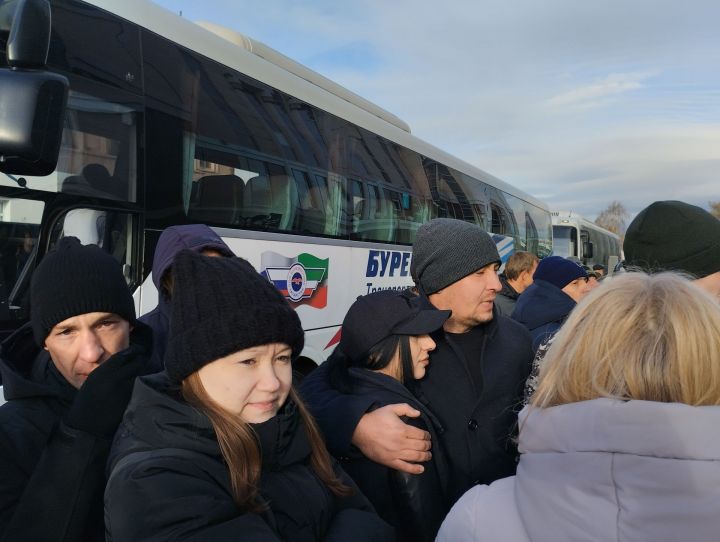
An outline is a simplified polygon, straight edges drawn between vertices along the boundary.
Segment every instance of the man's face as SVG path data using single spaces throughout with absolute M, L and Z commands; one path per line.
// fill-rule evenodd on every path
M 576 303 L 580 301 L 592 288 L 589 284 L 589 279 L 586 277 L 582 277 L 572 281 L 562 288 L 562 291 L 572 298 Z
M 478 325 L 492 320 L 494 300 L 498 291 L 502 288 L 497 272 L 500 264 L 492 263 L 468 275 L 437 292 L 428 296 L 429 300 L 437 309 L 444 310 L 450 309 L 453 313 L 444 326 L 447 331 L 455 333 L 463 333 Z
M 717 272 L 699 279 L 695 280 L 694 283 L 711 294 L 716 297 L 720 300 L 720 271 Z
M 68 382 L 77 389 L 81 387 L 90 373 L 114 354 L 127 348 L 129 344 L 131 327 L 128 321 L 113 313 L 95 312 L 79 315 L 69 318 L 55 325 L 45 340 L 45 347 L 57 369 Z

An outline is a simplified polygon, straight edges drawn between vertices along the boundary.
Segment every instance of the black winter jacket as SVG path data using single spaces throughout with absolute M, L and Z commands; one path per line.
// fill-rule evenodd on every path
M 495 300 L 495 305 L 500 313 L 506 316 L 511 316 L 518 298 L 520 295 L 508 282 L 505 276 L 501 274 L 499 278 L 503 288 L 497 293 Z
M 242 513 L 233 502 L 229 475 L 209 419 L 182 399 L 179 389 L 170 382 L 165 372 L 138 380 L 123 423 L 117 433 L 109 463 L 110 476 L 105 495 L 105 515 L 108 541 L 192 540 L 243 541 L 390 540 L 393 532 L 373 511 L 370 505 L 338 465 L 336 473 L 356 490 L 353 496 L 336 498 L 320 480 L 309 466 L 310 445 L 295 405 L 291 401 L 270 421 L 254 426 L 261 445 L 263 459 L 260 492 L 270 509 L 262 514 Z
M 449 501 L 453 503 L 474 484 L 488 484 L 495 480 L 515 474 L 517 451 L 511 439 L 516 428 L 517 411 L 522 399 L 523 386 L 530 372 L 533 355 L 529 333 L 523 326 L 499 314 L 496 309 L 493 320 L 476 328 L 477 356 L 468 360 L 463 353 L 441 329 L 433 335 L 437 348 L 430 353 L 430 364 L 423 379 L 416 382 L 415 396 L 436 416 L 444 430 L 438 437 L 447 455 L 449 470 L 447 489 Z M 328 379 L 328 371 L 322 366 L 305 379 L 300 390 L 323 431 L 330 451 L 338 456 L 349 455 L 351 448 L 351 438 L 358 421 L 372 406 L 373 400 L 364 396 L 340 393 L 332 388 Z M 479 387 L 472 377 L 471 365 L 479 366 L 482 383 Z M 422 295 L 415 300 L 421 305 L 432 306 L 427 298 Z
M 0 363 L 7 403 L 0 407 L 0 539 L 11 541 L 83 541 L 104 540 L 102 497 L 105 484 L 105 467 L 112 439 L 99 437 L 65 425 L 64 420 L 78 392 L 58 372 L 46 351 L 38 348 L 33 339 L 32 329 L 28 323 L 3 342 Z M 151 341 L 150 330 L 140 324 L 131 335 L 131 345 L 126 354 L 143 357 L 146 364 Z
M 433 414 L 413 396 L 409 390 L 398 381 L 387 375 L 364 369 L 350 368 L 349 372 L 353 393 L 371 399 L 374 407 L 379 408 L 391 404 L 406 403 L 422 412 L 419 418 L 407 418 L 407 423 L 428 431 L 432 440 L 432 460 L 424 465 L 426 470 L 420 475 L 412 475 L 391 469 L 366 458 L 358 451 L 350 456 L 341 458 L 343 467 L 354 480 L 373 505 L 381 517 L 396 529 L 398 541 L 433 541 L 442 522 L 450 508 L 445 489 L 448 469 L 446 456 L 438 435 L 444 431 Z
M 537 351 L 538 347 L 556 333 L 576 304 L 574 300 L 559 288 L 553 284 L 543 280 L 536 280 L 522 295 L 518 300 L 511 318 L 524 325 L 531 333 L 533 350 Z

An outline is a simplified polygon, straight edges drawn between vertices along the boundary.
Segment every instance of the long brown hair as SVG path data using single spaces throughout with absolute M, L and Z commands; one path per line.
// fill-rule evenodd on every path
M 252 427 L 238 416 L 230 414 L 214 401 L 206 391 L 196 371 L 182 381 L 182 393 L 185 400 L 208 417 L 214 429 L 221 452 L 229 471 L 234 500 L 241 510 L 251 512 L 260 512 L 266 508 L 258 497 L 262 460 L 258 439 Z M 314 420 L 294 389 L 291 388 L 289 396 L 296 404 L 311 446 L 311 456 L 310 465 L 315 473 L 335 496 L 346 496 L 352 494 L 351 488 L 343 484 L 333 470 L 330 455 L 326 448 L 323 438 Z

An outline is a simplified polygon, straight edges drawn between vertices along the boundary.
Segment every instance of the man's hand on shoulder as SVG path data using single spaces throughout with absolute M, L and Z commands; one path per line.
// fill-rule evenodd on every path
M 428 432 L 404 423 L 400 417 L 404 416 L 414 418 L 420 416 L 420 412 L 407 404 L 391 404 L 363 415 L 353 434 L 352 443 L 359 448 L 364 455 L 371 460 L 391 468 L 411 474 L 420 474 L 425 470 L 421 463 L 431 460 L 431 445 L 430 436 Z

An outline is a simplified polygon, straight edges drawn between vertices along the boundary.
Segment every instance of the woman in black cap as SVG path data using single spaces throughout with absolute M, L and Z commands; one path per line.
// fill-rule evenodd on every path
M 429 364 L 429 354 L 436 346 L 429 334 L 438 330 L 450 316 L 450 311 L 421 310 L 414 306 L 411 298 L 389 290 L 359 297 L 350 308 L 343 322 L 340 344 L 326 364 L 331 362 L 330 381 L 339 391 L 373 399 L 373 408 L 405 402 L 420 412 L 420 417 L 404 421 L 431 433 L 432 460 L 424 464 L 424 472 L 418 476 L 394 470 L 374 462 L 358 452 L 356 456 L 342 458 L 344 468 L 370 500 L 381 517 L 394 526 L 398 540 L 433 541 L 443 519 L 449 508 L 444 496 L 444 485 L 446 465 L 437 434 L 443 430 L 439 422 L 429 409 L 413 394 L 413 382 L 424 377 Z
M 246 261 L 239 258 L 209 258 L 185 249 L 176 256 L 172 270 L 175 287 L 165 361 L 166 371 L 138 381 L 123 422 L 115 438 L 109 462 L 110 475 L 105 494 L 106 540 L 123 541 L 152 540 L 275 541 L 358 540 L 386 541 L 392 539 L 392 530 L 372 511 L 372 507 L 328 453 L 315 423 L 292 388 L 292 362 L 303 349 L 304 335 L 298 316 L 278 291 Z

